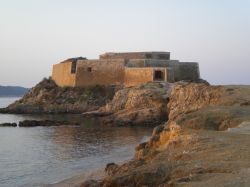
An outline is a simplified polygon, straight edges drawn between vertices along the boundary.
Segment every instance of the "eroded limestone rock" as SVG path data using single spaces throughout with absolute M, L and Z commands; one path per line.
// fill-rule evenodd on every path
M 104 124 L 121 125 L 156 125 L 163 122 L 167 120 L 167 105 L 168 101 L 169 93 L 171 89 L 171 84 L 163 83 L 150 83 L 134 87 L 122 89 L 117 92 L 116 93 L 112 101 L 105 106 L 100 109 L 100 113 L 107 113 L 112 114 L 102 119 Z
M 172 90 L 168 107 L 169 118 L 168 122 L 155 128 L 149 141 L 141 144 L 136 148 L 136 152 L 134 158 L 127 162 L 121 165 L 116 167 L 115 172 L 111 175 L 99 181 L 95 181 L 95 187 L 99 186 L 112 187 L 117 186 L 126 187 L 157 186 L 162 187 L 169 186 L 205 186 L 212 187 L 217 186 L 221 187 L 250 186 L 250 151 L 249 146 L 250 138 L 249 133 L 240 133 L 240 130 L 235 131 L 223 132 L 217 130 L 224 130 L 241 124 L 248 125 L 250 120 L 250 86 L 208 86 L 207 84 L 181 83 L 177 84 Z M 244 125 L 244 129 L 247 129 Z

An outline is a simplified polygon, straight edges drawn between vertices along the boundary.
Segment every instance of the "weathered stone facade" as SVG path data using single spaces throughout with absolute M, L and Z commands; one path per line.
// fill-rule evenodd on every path
M 53 66 L 53 70 L 52 77 L 56 84 L 62 87 L 80 87 L 94 85 L 116 85 L 133 86 L 144 83 L 157 81 L 172 82 L 183 80 L 197 80 L 200 78 L 199 67 L 198 63 L 180 62 L 177 60 L 170 60 L 170 52 L 133 52 L 131 53 L 106 53 L 100 56 L 100 58 L 96 60 L 90 60 L 81 57 L 69 59 Z

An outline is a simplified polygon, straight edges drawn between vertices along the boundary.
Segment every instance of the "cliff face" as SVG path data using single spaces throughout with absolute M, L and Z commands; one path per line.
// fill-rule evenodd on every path
M 99 113 L 108 113 L 112 115 L 104 117 L 102 121 L 106 124 L 119 125 L 156 125 L 167 120 L 167 106 L 169 95 L 171 88 L 171 84 L 163 83 L 150 83 L 144 84 L 139 86 L 127 88 L 117 91 L 112 101 L 107 104 L 103 107 L 99 109 Z
M 115 164 L 109 164 L 106 168 L 107 176 L 100 181 L 87 181 L 81 186 L 104 186 L 108 187 L 123 186 L 147 186 L 151 187 L 160 186 L 231 186 L 250 186 L 250 151 L 249 146 L 250 136 L 250 132 L 242 132 L 239 127 L 239 132 L 226 132 L 217 130 L 224 130 L 241 124 L 249 128 L 250 124 L 250 86 L 209 86 L 206 84 L 182 83 L 178 83 L 172 89 L 167 107 L 168 109 L 168 121 L 163 125 L 157 126 L 154 130 L 152 136 L 149 141 L 141 144 L 136 148 L 134 159 L 119 166 Z
M 115 92 L 117 88 L 113 87 L 96 86 L 84 88 L 63 88 L 59 87 L 50 79 L 45 79 L 39 83 L 33 88 L 21 99 L 12 104 L 5 109 L 1 109 L 1 112 L 14 113 L 80 113 L 88 111 L 95 110 L 104 105 L 110 100 L 112 99 Z

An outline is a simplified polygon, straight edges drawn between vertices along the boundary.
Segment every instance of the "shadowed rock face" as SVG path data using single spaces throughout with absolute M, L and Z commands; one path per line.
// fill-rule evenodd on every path
M 151 187 L 162 186 L 227 186 L 231 187 L 240 186 L 250 186 L 250 151 L 249 147 L 250 137 L 250 133 L 217 131 L 226 129 L 242 124 L 250 126 L 250 86 L 209 86 L 205 84 L 183 83 L 179 83 L 172 89 L 168 106 L 169 120 L 163 125 L 156 127 L 149 141 L 141 144 L 136 148 L 136 152 L 134 158 L 128 162 L 116 167 L 110 171 L 108 176 L 99 181 L 89 181 L 82 184 L 82 187 L 91 186 L 98 186 L 113 187 L 117 186 L 132 187 L 147 186 Z

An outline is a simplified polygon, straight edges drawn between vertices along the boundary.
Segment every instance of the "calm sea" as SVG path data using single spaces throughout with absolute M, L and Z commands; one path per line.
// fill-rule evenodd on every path
M 84 119 L 78 115 L 35 115 L 18 115 L 0 114 L 0 123 L 7 122 L 17 122 L 26 119 L 46 119 L 67 120 L 81 122 L 81 126 L 42 127 L 24 128 L 14 128 L 4 127 L 0 128 L 0 187 L 19 187 L 40 186 L 57 182 L 84 172 L 88 172 L 105 166 L 108 162 L 120 162 L 129 159 L 133 156 L 135 146 L 139 143 L 146 140 L 151 134 L 152 129 L 146 128 L 133 128 L 113 127 L 101 128 L 96 120 L 92 119 Z M 4 107 L 11 103 L 18 98 L 0 98 L 0 107 Z

